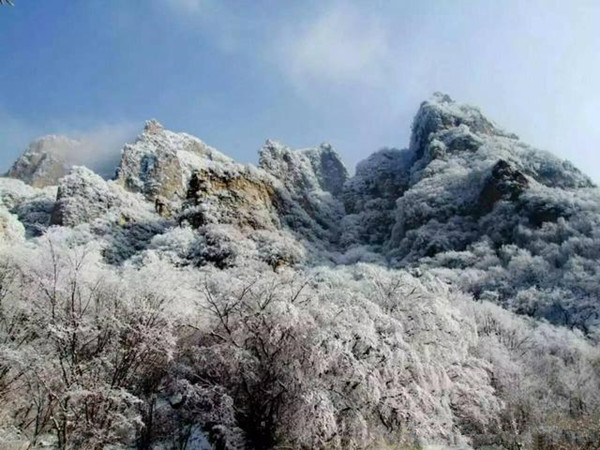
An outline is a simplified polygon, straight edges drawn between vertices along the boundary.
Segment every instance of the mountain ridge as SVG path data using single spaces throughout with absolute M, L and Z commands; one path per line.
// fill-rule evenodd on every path
M 36 163 L 12 174 L 25 180 L 0 178 L 0 351 L 8 374 L 26 374 L 13 395 L 0 390 L 6 408 L 0 407 L 0 438 L 33 443 L 57 434 L 50 425 L 32 431 L 17 420 L 32 413 L 30 405 L 40 379 L 69 401 L 62 405 L 75 447 L 86 444 L 133 446 L 151 442 L 158 449 L 193 441 L 206 448 L 244 449 L 286 447 L 304 449 L 418 448 L 435 444 L 450 448 L 534 448 L 540 440 L 595 442 L 594 418 L 600 413 L 600 282 L 600 192 L 590 179 L 568 162 L 532 148 L 485 117 L 479 109 L 454 102 L 449 96 L 437 93 L 417 111 L 408 149 L 383 148 L 364 159 L 351 177 L 337 152 L 328 144 L 296 151 L 269 139 L 260 150 L 258 166 L 240 164 L 191 135 L 169 131 L 151 119 L 135 142 L 124 146 L 115 179 L 105 180 L 88 168 L 76 165 L 58 178 L 50 165 L 39 173 Z M 82 413 L 93 404 L 112 420 Z M 41 416 L 58 411 L 51 402 L 40 405 Z M 23 327 L 4 326 L 4 317 L 25 321 Z

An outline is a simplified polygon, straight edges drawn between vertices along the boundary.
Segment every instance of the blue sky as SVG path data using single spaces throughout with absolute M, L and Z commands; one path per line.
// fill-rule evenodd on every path
M 157 118 L 169 129 L 189 132 L 242 162 L 256 162 L 258 149 L 268 137 L 296 148 L 330 142 L 338 149 L 349 167 L 383 146 L 407 146 L 411 122 L 419 103 L 435 91 L 445 91 L 456 99 L 478 105 L 500 125 L 520 135 L 523 140 L 567 158 L 600 182 L 600 128 L 597 124 L 600 106 L 600 1 L 496 1 L 492 0 L 406 1 L 154 0 L 14 0 L 15 7 L 0 7 L 0 169 L 5 170 L 32 139 L 46 133 L 66 134 L 88 141 L 93 151 L 116 154 L 123 143 L 136 137 L 147 118 Z

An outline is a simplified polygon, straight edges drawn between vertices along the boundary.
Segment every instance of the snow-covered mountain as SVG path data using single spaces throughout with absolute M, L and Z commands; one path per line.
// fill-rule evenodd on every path
M 82 144 L 78 141 L 70 139 L 64 136 L 53 135 L 49 135 L 40 138 L 33 142 L 23 154 L 13 165 L 6 175 L 9 177 L 20 179 L 34 187 L 42 187 L 56 185 L 59 179 L 67 174 L 72 163 L 71 156 L 74 151 Z
M 519 312 L 588 331 L 598 326 L 600 304 L 598 286 L 592 279 L 600 270 L 600 250 L 598 236 L 600 196 L 592 181 L 569 162 L 530 147 L 496 126 L 475 108 L 455 103 L 446 95 L 438 94 L 422 105 L 414 121 L 410 148 L 402 151 L 381 151 L 359 165 L 356 177 L 346 184 L 346 241 L 350 246 L 378 244 L 378 251 L 386 256 L 394 267 L 424 267 L 432 270 L 439 276 L 480 298 L 490 299 Z
M 593 443 L 599 433 L 600 383 L 599 349 L 600 193 L 591 180 L 568 162 L 532 148 L 494 124 L 476 108 L 454 102 L 448 95 L 436 94 L 417 111 L 408 149 L 383 148 L 359 164 L 352 178 L 330 144 L 298 151 L 268 140 L 260 151 L 258 167 L 240 164 L 192 136 L 166 130 L 155 120 L 149 121 L 135 143 L 125 145 L 115 179 L 107 180 L 66 158 L 79 143 L 60 137 L 45 137 L 33 144 L 0 182 L 0 444 L 37 445 L 44 441 L 61 448 L 189 448 L 210 445 L 216 448 L 414 448 L 425 445 L 510 448 Z

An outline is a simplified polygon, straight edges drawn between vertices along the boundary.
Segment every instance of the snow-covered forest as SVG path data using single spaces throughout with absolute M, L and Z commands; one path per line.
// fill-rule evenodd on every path
M 167 131 L 156 121 L 149 121 L 136 142 L 125 145 L 114 177 L 107 180 L 70 160 L 77 141 L 51 135 L 34 142 L 0 182 L 0 448 L 119 449 L 414 449 L 435 445 L 456 448 L 597 449 L 600 438 L 600 282 L 600 190 L 572 164 L 528 146 L 484 117 L 477 108 L 457 103 L 444 94 L 437 94 L 421 105 L 412 125 L 412 136 L 408 149 L 383 148 L 359 164 L 352 177 L 330 144 L 296 151 L 270 140 L 261 148 L 258 166 L 241 165 L 191 135 Z

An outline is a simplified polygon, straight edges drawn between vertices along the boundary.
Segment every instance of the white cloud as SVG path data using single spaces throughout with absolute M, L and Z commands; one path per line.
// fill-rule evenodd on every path
M 391 43 L 387 28 L 383 25 L 378 17 L 367 14 L 348 4 L 336 4 L 327 10 L 321 11 L 310 21 L 295 27 L 288 27 L 282 34 L 276 52 L 283 63 L 283 67 L 296 83 L 303 83 L 307 81 L 313 81 L 337 84 L 358 83 L 374 84 L 383 82 L 393 69 L 391 63 L 392 59 Z
M 420 102 L 436 91 L 445 91 L 458 100 L 478 105 L 502 126 L 520 135 L 526 142 L 568 158 L 599 181 L 600 177 L 600 161 L 596 147 L 600 133 L 595 126 L 600 103 L 599 84 L 600 65 L 596 56 L 600 40 L 595 30 L 600 14 L 598 2 L 584 2 L 575 6 L 570 3 L 537 0 L 530 2 L 511 1 L 509 5 L 484 2 L 449 3 L 445 2 L 376 2 L 377 6 L 363 2 L 341 1 L 315 3 L 299 15 L 280 23 L 270 37 L 269 55 L 277 55 L 271 61 L 295 90 L 298 97 L 308 105 L 326 126 L 339 126 L 340 146 L 353 159 L 358 159 L 379 145 L 406 145 L 411 120 Z
M 204 11 L 208 7 L 212 0 L 159 0 L 163 3 L 165 3 L 170 7 L 177 11 L 184 13 L 199 13 Z
M 63 133 L 80 141 L 82 145 L 76 149 L 77 153 L 71 156 L 72 160 L 78 164 L 84 165 L 96 171 L 104 176 L 112 176 L 119 162 L 122 147 L 127 143 L 132 141 L 142 128 L 139 123 L 123 122 L 122 123 L 102 124 L 86 130 L 68 130 Z
M 243 40 L 243 30 L 249 24 L 236 16 L 235 11 L 230 8 L 228 3 L 215 0 L 154 0 L 160 6 L 166 6 L 177 19 L 180 25 L 187 28 L 191 32 L 200 34 L 204 40 L 210 42 L 223 53 L 232 53 L 238 50 Z

